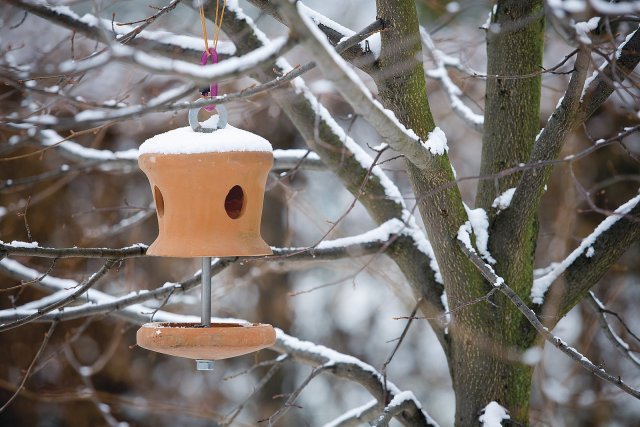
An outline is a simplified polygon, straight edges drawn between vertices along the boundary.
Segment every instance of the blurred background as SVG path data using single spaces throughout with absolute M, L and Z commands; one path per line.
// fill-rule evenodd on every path
M 231 425 L 254 425 L 275 413 L 310 372 L 311 368 L 288 361 L 253 397 L 252 392 L 270 367 L 248 368 L 279 356 L 270 350 L 217 363 L 214 372 L 196 372 L 193 362 L 150 352 L 135 346 L 135 326 L 108 315 L 60 323 L 20 396 L 0 414 L 1 426 L 202 426 L 217 425 L 240 404 L 244 407 Z M 407 322 L 393 317 L 408 316 L 416 304 L 397 267 L 386 257 L 379 255 L 331 262 L 285 263 L 256 260 L 231 267 L 213 278 L 213 315 L 269 323 L 291 335 L 336 349 L 381 369 Z M 147 179 L 137 168 L 113 171 L 75 163 L 53 148 L 38 155 L 0 162 L 0 241 L 32 241 L 48 247 L 121 247 L 140 242 L 150 245 L 158 231 Z M 75 79 L 57 73 L 60 62 L 85 57 L 97 49 L 96 42 L 5 4 L 0 9 L 0 115 L 5 116 L 47 113 L 63 117 L 104 102 L 138 104 L 182 83 L 178 78 L 152 75 L 114 62 Z M 637 134 L 576 161 L 556 167 L 541 209 L 538 268 L 563 259 L 604 217 L 586 199 L 582 187 L 599 209 L 613 210 L 637 193 L 640 176 L 640 139 Z M 535 374 L 531 424 L 555 426 L 628 426 L 640 424 L 640 402 L 600 382 L 556 350 L 547 348 Z M 272 246 L 307 246 L 316 243 L 351 204 L 353 198 L 330 172 L 300 171 L 288 176 L 269 176 L 261 233 Z M 386 372 L 399 389 L 412 391 L 441 426 L 453 424 L 454 400 L 445 357 L 426 320 L 415 321 Z M 480 75 L 486 68 L 483 25 L 491 8 L 489 2 L 417 0 L 421 18 L 437 47 Z M 318 426 L 372 399 L 359 385 L 320 374 L 306 388 L 280 425 Z M 630 328 L 612 319 L 614 330 L 639 352 L 640 248 L 636 243 L 593 290 Z M 554 332 L 594 361 L 636 385 L 640 384 L 639 369 L 622 357 L 601 332 L 594 309 L 584 301 L 560 322 Z M 200 267 L 200 259 L 144 258 L 127 260 L 97 284 L 97 289 L 116 296 L 190 278 Z M 116 151 L 136 148 L 150 136 L 187 125 L 186 112 L 150 114 L 72 137 L 85 147 Z M 227 105 L 232 125 L 265 136 L 276 149 L 305 148 L 294 126 L 266 94 Z M 623 129 L 640 123 L 635 73 L 627 87 L 621 88 L 565 146 L 563 155 L 574 154 Z M 428 79 L 429 100 L 437 123 L 447 134 L 451 158 L 459 177 L 478 175 L 482 137 L 454 115 L 438 83 Z M 34 323 L 0 334 L 0 405 L 11 397 L 50 325 Z M 303 78 L 353 138 L 369 150 L 380 142 L 375 133 L 334 90 L 332 83 L 314 69 Z M 357 32 L 375 19 L 374 0 L 326 1 L 309 0 L 304 3 Z M 77 14 L 96 13 L 115 22 L 140 21 L 154 12 L 148 2 L 65 1 Z M 102 266 L 100 260 L 15 258 L 18 262 L 51 276 L 81 281 Z M 42 298 L 46 293 L 0 272 L 0 310 Z M 198 15 L 189 7 L 181 6 L 149 27 L 201 38 Z M 0 158 L 34 152 L 34 136 L 0 124 Z M 449 74 L 465 93 L 463 99 L 477 114 L 483 111 L 484 79 L 452 69 Z M 543 74 L 541 128 L 555 107 L 569 79 L 565 74 Z M 335 238 L 363 233 L 375 225 L 358 204 L 329 236 Z M 154 304 L 171 312 L 199 315 L 200 288 Z M 550 24 L 547 30 L 544 67 L 551 68 L 573 50 Z M 286 33 L 283 26 L 241 0 L 239 4 L 271 38 Z M 390 160 L 382 165 L 412 205 L 414 199 L 401 160 Z M 26 64 L 32 64 L 33 85 L 40 91 L 17 91 L 7 80 Z M 220 93 L 238 91 L 253 84 L 247 77 L 221 82 Z M 465 202 L 472 207 L 477 180 L 459 183 Z M 292 64 L 304 64 L 311 58 L 299 47 L 286 55 Z M 604 44 L 601 51 L 610 53 L 614 47 Z M 374 92 L 372 80 L 360 73 Z M 52 95 L 54 86 L 66 95 Z

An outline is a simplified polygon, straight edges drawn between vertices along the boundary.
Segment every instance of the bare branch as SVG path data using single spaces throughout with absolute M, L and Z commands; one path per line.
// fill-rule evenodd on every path
M 59 322 L 55 321 L 51 323 L 48 331 L 45 334 L 43 341 L 27 369 L 22 380 L 20 384 L 16 389 L 14 393 L 4 405 L 0 409 L 1 414 L 12 402 L 20 393 L 23 389 L 27 381 L 31 374 L 33 368 L 36 362 L 39 358 L 47 345 L 57 326 Z
M 137 244 L 118 249 L 108 248 L 80 248 L 76 247 L 70 248 L 60 248 L 44 247 L 27 242 L 22 242 L 14 241 L 10 243 L 5 243 L 0 241 L 0 255 L 25 256 L 31 256 L 45 258 L 52 258 L 56 259 L 63 258 L 72 258 L 76 257 L 85 258 L 116 258 L 121 259 L 144 256 L 148 247 L 143 244 Z

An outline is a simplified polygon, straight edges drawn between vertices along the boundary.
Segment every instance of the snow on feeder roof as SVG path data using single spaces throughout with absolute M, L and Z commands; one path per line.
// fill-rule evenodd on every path
M 144 142 L 139 149 L 139 155 L 148 154 L 190 154 L 216 152 L 272 152 L 272 146 L 268 141 L 260 136 L 227 124 L 224 128 L 218 129 L 213 133 L 196 132 L 189 126 L 174 129 L 164 133 L 156 135 Z M 217 114 L 201 124 L 215 128 L 218 121 Z

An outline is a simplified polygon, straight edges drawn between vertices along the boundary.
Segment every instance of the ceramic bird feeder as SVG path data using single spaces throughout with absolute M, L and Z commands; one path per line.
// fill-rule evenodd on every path
M 260 236 L 260 227 L 266 178 L 274 162 L 270 143 L 258 135 L 227 125 L 213 132 L 205 132 L 211 129 L 198 125 L 180 128 L 152 137 L 140 146 L 139 165 L 150 181 L 156 208 L 159 227 L 159 236 L 146 252 L 151 255 L 174 257 L 192 257 L 213 256 L 217 257 L 266 255 L 273 253 Z M 219 115 L 209 119 L 216 122 L 220 119 Z
M 202 257 L 202 315 L 200 324 L 148 323 L 137 331 L 137 344 L 143 348 L 170 355 L 196 359 L 198 369 L 212 369 L 212 361 L 242 355 L 273 345 L 275 341 L 275 330 L 268 324 L 211 323 L 211 257 L 254 256 L 272 254 L 271 248 L 260 237 L 260 225 L 266 179 L 273 162 L 271 144 L 262 137 L 227 125 L 225 108 L 218 105 L 218 115 L 201 124 L 197 121 L 198 109 L 189 111 L 189 126 L 173 130 L 150 138 L 140 146 L 139 164 L 149 180 L 155 202 L 160 234 L 146 252 L 150 255 L 173 257 Z

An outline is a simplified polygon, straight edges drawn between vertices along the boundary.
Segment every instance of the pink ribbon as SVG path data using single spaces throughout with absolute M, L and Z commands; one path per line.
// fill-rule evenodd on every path
M 211 64 L 218 64 L 218 54 L 215 48 L 209 48 L 208 51 L 204 51 L 201 57 L 201 65 L 206 65 L 209 57 L 211 57 Z M 214 97 L 218 95 L 218 82 L 212 82 L 209 87 L 209 91 L 203 91 L 202 94 L 205 97 Z M 211 112 L 216 111 L 216 105 L 208 105 L 203 107 L 206 111 Z

